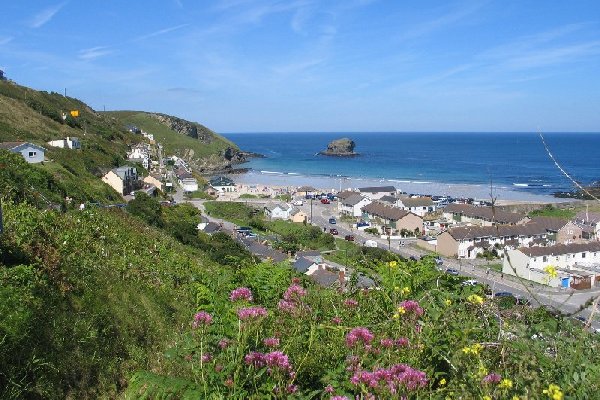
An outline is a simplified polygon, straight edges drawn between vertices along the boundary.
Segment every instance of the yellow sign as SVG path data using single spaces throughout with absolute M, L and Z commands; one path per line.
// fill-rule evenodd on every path
M 77 110 L 72 110 L 71 112 L 70 110 L 70 115 L 73 117 L 78 117 L 79 115 L 79 111 Z

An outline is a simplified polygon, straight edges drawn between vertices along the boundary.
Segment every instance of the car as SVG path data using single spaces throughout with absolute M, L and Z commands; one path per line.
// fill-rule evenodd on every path
M 378 246 L 377 242 L 373 240 L 366 240 L 364 244 L 365 247 L 377 248 Z
M 247 235 L 247 234 L 252 232 L 252 228 L 250 227 L 245 227 L 243 226 L 236 229 L 236 232 Z
M 465 281 L 464 282 L 463 280 L 462 285 L 467 286 L 474 286 L 478 284 L 478 281 L 474 279 L 470 279 Z
M 329 199 L 325 198 L 321 198 L 320 202 L 323 204 L 330 204 L 330 203 Z
M 360 227 L 366 227 L 370 226 L 370 224 L 364 221 L 360 221 L 356 224 L 357 228 Z
M 414 256 L 410 256 L 409 259 L 413 261 L 417 261 L 418 259 Z
M 458 270 L 450 268 L 449 268 L 444 271 L 448 274 L 453 275 L 459 275 L 459 274 Z
M 439 266 L 443 264 L 443 259 L 440 257 L 438 256 L 434 258 L 436 265 L 438 265 Z
M 346 235 L 345 238 L 345 240 L 350 241 L 354 241 L 355 239 L 354 235 Z
M 331 193 L 327 193 L 327 199 L 331 200 L 329 201 L 333 201 L 337 198 L 336 197 L 335 195 Z
M 329 218 L 328 222 L 330 223 L 328 224 L 336 224 L 336 219 L 334 217 L 330 217 L 332 218 Z
M 505 291 L 503 292 L 498 292 L 494 294 L 494 298 L 499 297 L 515 297 L 513 293 Z
M 303 201 L 299 199 L 297 200 L 292 201 L 292 205 L 297 206 L 301 206 L 303 205 Z
M 339 233 L 337 229 L 333 228 L 330 228 L 330 229 L 329 233 L 333 235 L 338 235 L 338 233 Z

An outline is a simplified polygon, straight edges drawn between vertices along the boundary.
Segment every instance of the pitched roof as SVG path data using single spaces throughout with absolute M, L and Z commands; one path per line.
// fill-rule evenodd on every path
M 600 251 L 600 242 L 595 241 L 595 242 L 584 243 L 558 244 L 553 246 L 541 247 L 536 247 L 520 248 L 518 250 L 531 257 L 534 257 L 552 255 L 560 255 L 587 252 L 596 252 Z
M 566 225 L 570 221 L 567 219 L 552 217 L 539 216 L 537 217 L 533 217 L 527 224 L 537 224 L 544 227 L 548 231 L 556 232 Z
M 344 200 L 349 197 L 358 193 L 354 191 L 345 190 L 336 194 L 336 195 L 339 199 Z
M 494 221 L 503 224 L 515 224 L 524 219 L 526 215 L 518 213 L 512 213 L 489 207 L 475 206 L 467 204 L 457 204 L 453 203 L 448 205 L 444 208 L 444 213 L 460 214 L 468 217 L 481 219 L 489 221 Z
M 396 192 L 396 188 L 393 186 L 382 186 L 378 187 L 367 187 L 359 188 L 357 189 L 361 192 L 374 193 L 388 192 L 389 193 Z
M 600 223 L 600 213 L 589 212 L 583 211 L 581 211 L 576 214 L 575 219 L 576 221 L 581 222 L 588 225 L 594 225 Z
M 413 198 L 402 198 L 401 200 L 402 202 L 405 207 L 416 207 L 431 206 L 434 204 L 431 198 L 429 197 L 417 197 Z
M 16 147 L 25 143 L 25 142 L 16 141 L 14 142 L 4 142 L 0 143 L 0 148 L 10 150 Z
M 523 225 L 507 225 L 485 226 L 471 226 L 452 228 L 445 232 L 449 233 L 454 239 L 461 240 L 480 238 L 505 237 L 514 236 L 532 236 L 541 235 L 547 233 L 546 229 L 542 226 L 537 224 L 527 224 Z
M 264 207 L 270 211 L 274 211 L 276 208 L 280 208 L 280 209 L 285 211 L 290 209 L 290 206 L 286 204 L 280 203 L 269 203 Z
M 301 273 L 305 273 L 308 271 L 309 267 L 316 263 L 304 257 L 300 257 L 297 261 L 293 263 L 293 266 L 296 270 L 297 271 Z
M 208 233 L 213 233 L 218 231 L 222 228 L 218 224 L 213 222 L 210 222 L 204 227 L 203 232 Z
M 211 179 L 209 182 L 211 186 L 235 186 L 234 181 L 229 178 L 221 176 L 219 176 Z
M 295 215 L 302 212 L 303 211 L 297 208 L 295 206 L 290 213 L 290 215 L 294 216 Z
M 333 285 L 339 281 L 339 274 L 329 271 L 325 269 L 318 269 L 309 276 L 318 284 L 324 287 L 329 287 Z
M 356 205 L 366 198 L 358 193 L 355 193 L 351 195 L 342 200 L 340 200 L 343 205 L 352 206 Z
M 386 195 L 378 199 L 382 202 L 391 203 L 391 204 L 395 204 L 398 199 L 398 198 L 388 195 Z
M 410 214 L 409 212 L 396 207 L 392 207 L 384 204 L 380 202 L 373 202 L 361 208 L 362 211 L 375 216 L 390 220 L 399 220 Z

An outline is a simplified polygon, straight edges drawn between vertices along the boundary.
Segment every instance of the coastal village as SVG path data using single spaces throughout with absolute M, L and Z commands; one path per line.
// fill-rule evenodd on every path
M 164 206 L 173 201 L 196 201 L 200 198 L 222 201 L 250 201 L 269 220 L 284 220 L 299 224 L 317 223 L 312 214 L 317 207 L 329 217 L 323 230 L 338 236 L 338 228 L 344 226 L 352 232 L 343 238 L 368 247 L 385 246 L 399 250 L 411 248 L 421 255 L 432 253 L 451 259 L 466 260 L 496 260 L 502 275 L 510 275 L 555 288 L 589 289 L 600 285 L 600 214 L 583 210 L 571 219 L 552 217 L 528 217 L 525 213 L 509 212 L 489 202 L 430 195 L 408 194 L 392 186 L 350 188 L 326 193 L 313 187 L 274 187 L 266 185 L 237 184 L 229 176 L 215 175 L 205 180 L 181 157 L 163 154 L 163 146 L 155 140 L 154 135 L 131 125 L 126 129 L 141 136 L 141 142 L 130 148 L 126 158 L 129 164 L 106 171 L 101 180 L 109 185 L 128 202 L 139 192 L 152 196 L 162 195 Z M 308 275 L 323 286 L 344 286 L 352 272 L 344 266 L 324 260 L 320 252 L 308 251 L 287 254 L 270 247 L 267 239 L 261 240 L 248 228 L 233 227 L 228 231 L 251 252 L 262 259 L 277 262 L 288 260 L 298 272 Z M 0 148 L 19 153 L 30 163 L 44 162 L 44 147 L 28 142 L 0 142 Z M 82 141 L 75 136 L 50 140 L 47 145 L 82 152 Z M 223 223 L 214 223 L 203 217 L 197 228 L 209 234 L 223 230 Z M 365 276 L 359 276 L 359 286 L 374 287 L 374 282 Z

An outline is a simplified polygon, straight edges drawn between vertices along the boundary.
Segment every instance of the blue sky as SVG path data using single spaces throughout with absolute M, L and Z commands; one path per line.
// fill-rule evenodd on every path
M 219 132 L 286 131 L 536 131 L 600 131 L 600 2 L 551 0 L 456 1 L 344 0 L 258 0 L 32 1 L 24 0 L 3 3 L 0 15 L 0 69 L 18 83 L 42 90 L 63 92 L 83 100 L 98 110 L 130 109 L 163 112 L 200 122 Z

